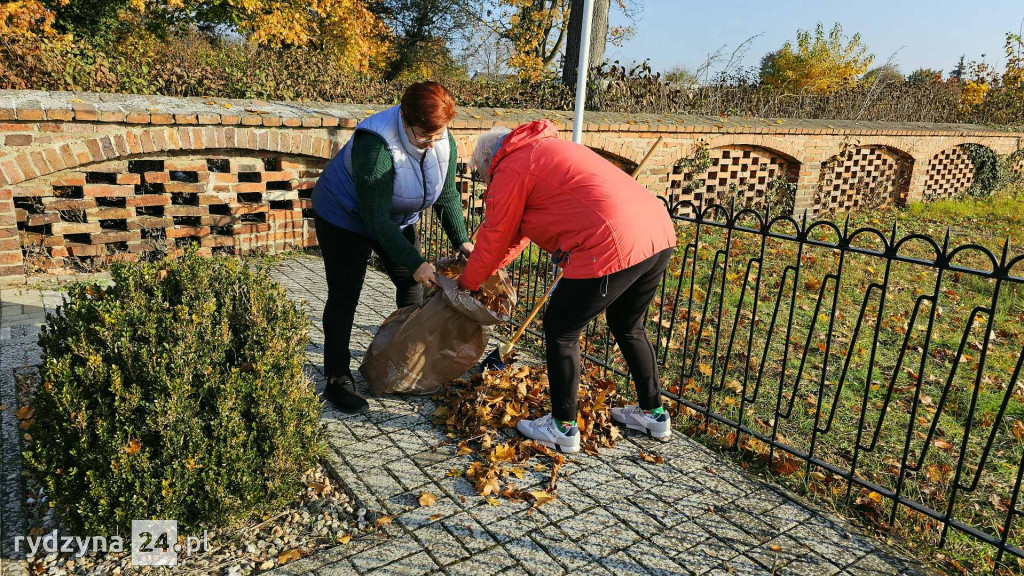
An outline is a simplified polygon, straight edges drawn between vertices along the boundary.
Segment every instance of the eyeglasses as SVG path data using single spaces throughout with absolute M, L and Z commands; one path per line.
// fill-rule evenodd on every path
M 420 138 L 415 129 L 410 127 L 411 141 L 418 146 L 425 146 L 431 144 L 435 144 L 444 140 L 448 135 L 444 133 L 435 138 Z

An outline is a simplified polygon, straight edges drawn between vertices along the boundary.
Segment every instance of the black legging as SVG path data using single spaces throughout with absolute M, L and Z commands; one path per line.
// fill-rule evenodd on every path
M 575 420 L 577 413 L 577 397 L 581 366 L 579 336 L 588 323 L 605 310 L 608 327 L 621 351 L 635 383 L 640 407 L 646 411 L 662 405 L 659 370 L 655 350 L 646 334 L 643 319 L 671 258 L 673 249 L 667 249 L 638 264 L 605 277 L 592 279 L 562 279 L 552 294 L 543 318 L 546 347 L 546 355 L 553 417 L 565 421 Z
M 323 315 L 324 349 L 324 373 L 326 378 L 351 375 L 350 366 L 351 356 L 349 347 L 355 312 L 359 299 L 371 250 L 377 254 L 396 289 L 396 306 L 400 308 L 421 303 L 423 298 L 422 286 L 413 280 L 413 272 L 394 262 L 381 248 L 377 242 L 331 224 L 317 216 L 315 222 L 318 243 L 324 261 L 328 291 L 328 296 Z M 402 233 L 418 251 L 419 247 L 415 226 L 407 226 Z

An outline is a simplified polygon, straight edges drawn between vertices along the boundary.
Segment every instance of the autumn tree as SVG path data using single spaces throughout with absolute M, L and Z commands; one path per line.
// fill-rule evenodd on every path
M 583 0 L 463 0 L 479 23 L 497 43 L 508 47 L 507 66 L 526 79 L 535 79 L 551 71 L 560 56 L 566 51 L 564 63 L 571 68 L 568 73 L 574 83 L 582 24 Z M 604 61 L 604 49 L 607 42 L 619 45 L 634 32 L 632 26 L 609 26 L 608 21 L 608 9 L 616 6 L 631 22 L 635 17 L 640 0 L 595 0 L 594 26 L 591 35 L 591 68 L 598 66 Z
M 197 29 L 215 35 L 225 32 L 233 32 L 258 45 L 274 47 L 310 47 L 326 52 L 334 58 L 340 68 L 357 72 L 370 72 L 388 57 L 391 47 L 391 31 L 381 18 L 369 10 L 364 0 L 58 0 L 58 4 L 52 6 L 56 27 L 93 42 L 117 41 L 110 35 L 148 33 L 160 36 L 189 29 Z
M 764 84 L 784 91 L 829 94 L 855 84 L 858 78 L 868 70 L 874 58 L 862 42 L 859 33 L 847 38 L 838 22 L 827 34 L 820 22 L 814 31 L 798 30 L 795 44 L 787 41 L 779 50 L 768 54 L 762 59 L 760 77 Z
M 940 83 L 943 81 L 943 71 L 929 68 L 919 68 L 909 74 L 906 79 L 909 83 L 915 84 Z
M 563 84 L 574 87 L 577 81 L 582 34 L 585 0 L 572 0 L 568 25 L 568 39 L 563 63 L 562 80 Z M 608 34 L 611 0 L 594 0 L 590 37 L 590 42 L 588 60 L 588 70 L 592 71 L 603 63 Z
M 906 79 L 896 64 L 889 63 L 884 65 L 873 68 L 867 71 L 862 78 L 863 82 L 874 83 L 881 83 L 882 85 L 902 82 Z
M 465 73 L 464 67 L 457 63 L 450 47 L 471 25 L 470 20 L 463 17 L 461 10 L 453 10 L 451 0 L 375 0 L 369 6 L 372 11 L 381 17 L 394 33 L 394 45 L 391 59 L 384 75 L 389 79 L 396 79 L 404 75 L 420 78 L 435 78 Z

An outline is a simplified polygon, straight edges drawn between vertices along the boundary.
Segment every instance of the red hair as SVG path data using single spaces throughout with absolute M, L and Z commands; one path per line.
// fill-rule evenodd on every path
M 402 97 L 400 108 L 406 122 L 410 125 L 429 133 L 436 133 L 449 124 L 454 117 L 456 104 L 452 95 L 443 85 L 432 81 L 425 81 L 412 84 L 405 91 Z

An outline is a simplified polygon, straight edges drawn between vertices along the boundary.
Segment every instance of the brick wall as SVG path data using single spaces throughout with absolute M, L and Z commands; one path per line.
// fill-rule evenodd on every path
M 358 121 L 386 106 L 12 91 L 0 91 L 0 278 L 76 266 L 92 266 L 151 253 L 174 252 L 195 244 L 202 253 L 272 252 L 316 244 L 309 195 L 321 170 L 350 136 Z M 639 179 L 654 192 L 702 205 L 722 200 L 761 203 L 770 182 L 782 181 L 796 189 L 795 213 L 843 210 L 953 196 L 971 184 L 974 170 L 961 145 L 975 142 L 1006 156 L 1020 149 L 1024 134 L 966 125 L 903 124 L 588 113 L 583 142 L 623 169 L 632 171 L 660 136 L 665 141 Z M 451 126 L 463 158 L 469 156 L 475 135 L 497 124 L 511 126 L 547 116 L 570 138 L 572 112 L 463 108 Z M 706 149 L 712 165 L 698 175 L 684 168 L 697 149 Z M 1024 173 L 1024 154 L 1018 154 L 1011 166 Z M 699 177 L 703 187 L 689 185 Z

